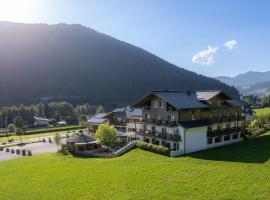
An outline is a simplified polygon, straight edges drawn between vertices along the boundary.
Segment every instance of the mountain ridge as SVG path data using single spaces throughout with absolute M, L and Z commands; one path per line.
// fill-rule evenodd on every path
M 256 84 L 261 83 L 266 81 L 270 81 L 270 71 L 261 72 L 255 71 L 249 71 L 245 73 L 241 73 L 237 75 L 232 77 L 226 76 L 220 76 L 214 77 L 224 83 L 238 87 L 247 87 Z
M 214 89 L 222 89 L 234 96 L 239 96 L 237 90 L 233 87 L 228 86 L 212 78 L 206 77 L 184 69 L 170 63 L 147 51 L 135 46 L 101 33 L 93 29 L 76 24 L 71 25 L 62 23 L 54 25 L 42 24 L 28 24 L 14 23 L 2 25 L 0 21 L 0 29 L 1 33 L 0 38 L 0 104 L 20 103 L 38 101 L 43 97 L 55 97 L 59 96 L 68 97 L 82 97 L 80 100 L 95 104 L 104 104 L 117 105 L 130 104 L 150 90 L 159 89 L 180 89 L 191 90 Z

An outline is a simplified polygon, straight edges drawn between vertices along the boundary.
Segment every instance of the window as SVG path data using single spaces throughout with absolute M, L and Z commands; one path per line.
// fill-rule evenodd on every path
M 212 144 L 212 138 L 208 138 L 208 144 Z
M 224 141 L 229 141 L 230 139 L 230 135 L 226 135 L 225 137 L 224 135 Z
M 215 138 L 215 143 L 217 143 L 221 142 L 221 136 Z
M 238 139 L 238 134 L 233 134 L 233 139 Z
M 155 132 L 156 130 L 155 126 L 152 126 L 151 130 L 152 128 L 152 132 Z
M 152 103 L 154 108 L 157 108 L 159 105 L 157 100 L 153 100 Z
M 228 123 L 227 125 L 226 123 L 226 127 L 228 130 L 231 126 L 232 125 Z
M 165 141 L 162 141 L 162 146 L 165 146 Z
M 173 150 L 174 152 L 177 148 L 177 147 L 176 143 L 173 143 Z

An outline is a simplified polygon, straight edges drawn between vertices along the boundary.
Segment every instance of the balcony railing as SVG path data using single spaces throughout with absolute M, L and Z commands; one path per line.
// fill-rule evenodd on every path
M 162 133 L 154 131 L 145 131 L 141 130 L 137 132 L 139 133 L 137 134 L 150 137 L 158 139 L 168 140 L 178 142 L 178 141 L 182 141 L 181 138 L 181 136 L 179 135 L 164 133 Z
M 149 123 L 157 125 L 162 125 L 166 126 L 173 127 L 178 125 L 176 121 L 159 120 L 154 119 L 143 118 L 142 122 Z
M 210 137 L 214 137 L 219 136 L 232 134 L 240 132 L 243 132 L 243 128 L 241 127 L 236 127 L 232 128 L 229 128 L 217 130 L 208 130 L 207 132 L 207 136 Z

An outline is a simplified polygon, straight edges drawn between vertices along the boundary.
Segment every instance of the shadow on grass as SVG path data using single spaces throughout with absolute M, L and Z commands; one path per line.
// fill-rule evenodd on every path
M 233 162 L 252 163 L 263 163 L 267 162 L 270 158 L 270 135 L 265 135 L 263 136 L 249 140 L 243 142 L 225 146 L 207 150 L 187 155 L 189 157 L 202 159 L 206 160 L 223 161 Z

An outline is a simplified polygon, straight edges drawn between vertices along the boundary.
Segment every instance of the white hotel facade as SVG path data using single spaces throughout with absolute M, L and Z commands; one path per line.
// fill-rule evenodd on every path
M 169 148 L 171 152 L 171 156 L 177 156 L 215 147 L 242 141 L 243 140 L 245 125 L 245 110 L 243 109 L 244 103 L 237 99 L 233 99 L 222 91 L 200 91 L 196 92 L 184 91 L 166 91 L 152 91 L 137 102 L 135 106 L 143 109 L 143 117 L 141 121 L 131 122 L 127 124 L 128 131 L 135 133 L 133 136 L 140 140 L 150 143 L 164 146 Z

